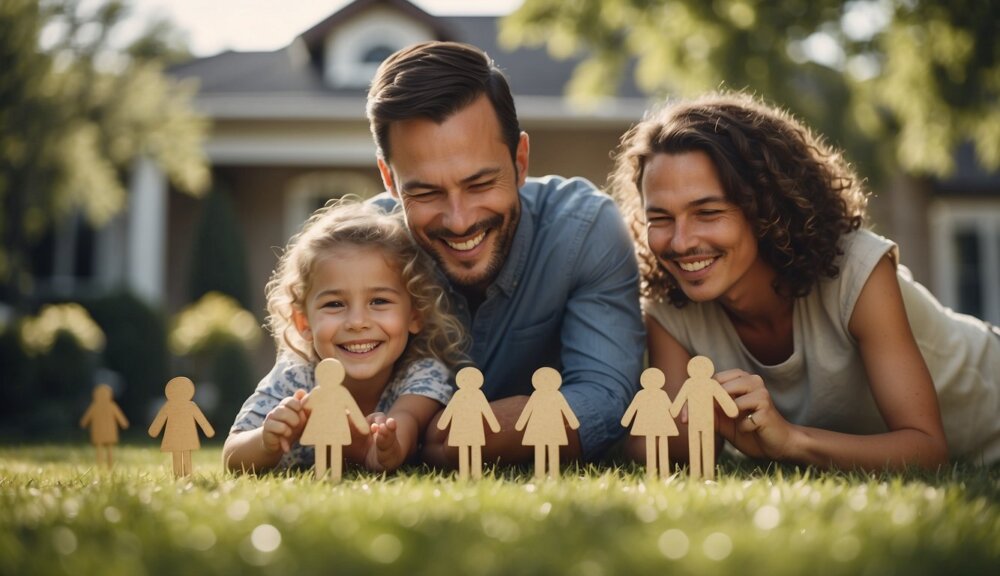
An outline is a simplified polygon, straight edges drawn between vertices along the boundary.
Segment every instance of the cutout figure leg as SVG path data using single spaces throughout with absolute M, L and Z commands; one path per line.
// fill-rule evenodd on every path
M 331 479 L 334 481 L 340 481 L 342 477 L 343 463 L 343 457 L 342 452 L 343 446 L 339 445 L 335 445 L 330 447 L 332 453 L 330 457 Z
M 705 434 L 706 439 L 702 442 L 703 452 L 703 460 L 702 458 L 705 479 L 710 480 L 715 480 L 715 444 L 714 439 L 709 439 L 709 435 Z
M 690 472 L 691 478 L 698 479 L 702 478 L 702 468 L 701 464 L 702 450 L 701 444 L 702 434 L 700 431 L 689 431 L 689 450 Z
M 559 478 L 560 472 L 559 445 L 555 444 L 548 445 L 548 464 L 550 473 L 552 478 Z
M 172 454 L 173 470 L 175 478 L 179 478 L 183 476 L 183 472 L 182 453 L 178 451 L 174 451 Z
M 108 469 L 112 468 L 113 464 L 113 446 L 109 444 L 105 446 L 106 462 Z
M 655 436 L 647 435 L 646 438 L 646 476 L 649 478 L 653 478 L 657 476 L 657 452 L 656 448 L 657 440 Z
M 462 480 L 467 480 L 469 477 L 469 468 L 470 452 L 473 447 L 459 446 L 459 466 L 458 477 Z
M 190 450 L 182 452 L 182 461 L 183 475 L 188 476 L 192 475 L 192 452 Z
M 329 453 L 329 448 L 324 445 L 317 445 L 315 448 L 315 462 L 314 466 L 316 478 L 318 480 L 322 480 L 326 475 L 328 467 Z
M 671 473 L 671 468 L 668 449 L 669 450 L 668 437 L 664 436 L 658 437 L 659 449 L 659 470 L 661 478 L 667 478 Z
M 535 446 L 535 479 L 541 479 L 545 477 L 546 471 L 545 453 L 546 447 L 540 444 Z
M 474 479 L 482 479 L 482 446 L 470 446 L 471 456 L 471 474 Z

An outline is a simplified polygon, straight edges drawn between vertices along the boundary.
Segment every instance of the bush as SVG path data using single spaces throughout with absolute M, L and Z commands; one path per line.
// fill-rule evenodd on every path
M 203 214 L 197 230 L 191 259 L 190 296 L 193 302 L 212 292 L 220 292 L 233 298 L 244 308 L 250 308 L 249 278 L 245 247 L 229 194 L 223 189 L 215 188 L 205 197 Z
M 121 387 L 116 392 L 116 400 L 128 418 L 139 420 L 145 417 L 147 409 L 154 398 L 161 398 L 165 384 L 169 380 L 166 320 L 162 314 L 131 293 L 122 291 L 92 300 L 87 306 L 95 320 L 105 333 L 106 341 L 103 357 L 105 367 L 118 373 L 121 379 Z

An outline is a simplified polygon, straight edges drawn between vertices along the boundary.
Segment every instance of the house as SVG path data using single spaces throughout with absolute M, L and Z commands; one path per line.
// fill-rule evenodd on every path
M 253 312 L 264 318 L 264 286 L 276 261 L 275 254 L 313 210 L 331 198 L 350 193 L 367 197 L 382 190 L 374 159 L 375 151 L 364 112 L 367 86 L 380 61 L 402 46 L 433 39 L 468 42 L 484 48 L 508 74 L 522 126 L 531 136 L 531 175 L 557 174 L 583 176 L 602 185 L 612 165 L 610 154 L 623 132 L 641 116 L 650 102 L 627 81 L 617 96 L 589 109 L 574 108 L 563 93 L 576 61 L 555 61 L 542 49 L 505 50 L 497 44 L 497 16 L 434 16 L 405 0 L 355 0 L 293 39 L 286 48 L 270 52 L 225 52 L 171 68 L 174 78 L 199 82 L 195 106 L 214 123 L 206 148 L 215 181 L 232 193 L 248 256 Z M 1000 324 L 1000 175 L 981 172 L 967 149 L 959 152 L 959 172 L 954 178 L 938 181 L 902 179 L 881 194 L 874 208 L 879 231 L 901 243 L 904 262 L 947 304 Z M 152 162 L 138 160 L 131 181 L 131 204 L 128 214 L 96 237 L 94 275 L 107 285 L 123 278 L 131 288 L 174 313 L 188 303 L 186 291 L 194 228 L 200 201 L 172 190 Z M 124 249 L 128 258 L 110 257 Z

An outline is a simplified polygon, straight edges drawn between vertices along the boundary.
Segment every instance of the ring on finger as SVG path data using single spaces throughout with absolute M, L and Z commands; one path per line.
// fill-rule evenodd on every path
M 756 426 L 756 423 L 754 419 L 754 415 L 752 412 L 748 414 L 746 418 L 755 426 Z

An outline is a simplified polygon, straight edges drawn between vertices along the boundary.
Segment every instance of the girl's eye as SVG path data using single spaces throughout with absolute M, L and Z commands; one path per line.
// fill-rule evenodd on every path
M 341 308 L 345 306 L 342 301 L 335 300 L 333 301 L 329 301 L 322 304 L 320 308 Z
M 391 304 L 391 301 L 387 299 L 383 298 L 373 298 L 371 302 L 372 304 L 377 306 L 382 305 L 386 305 Z

